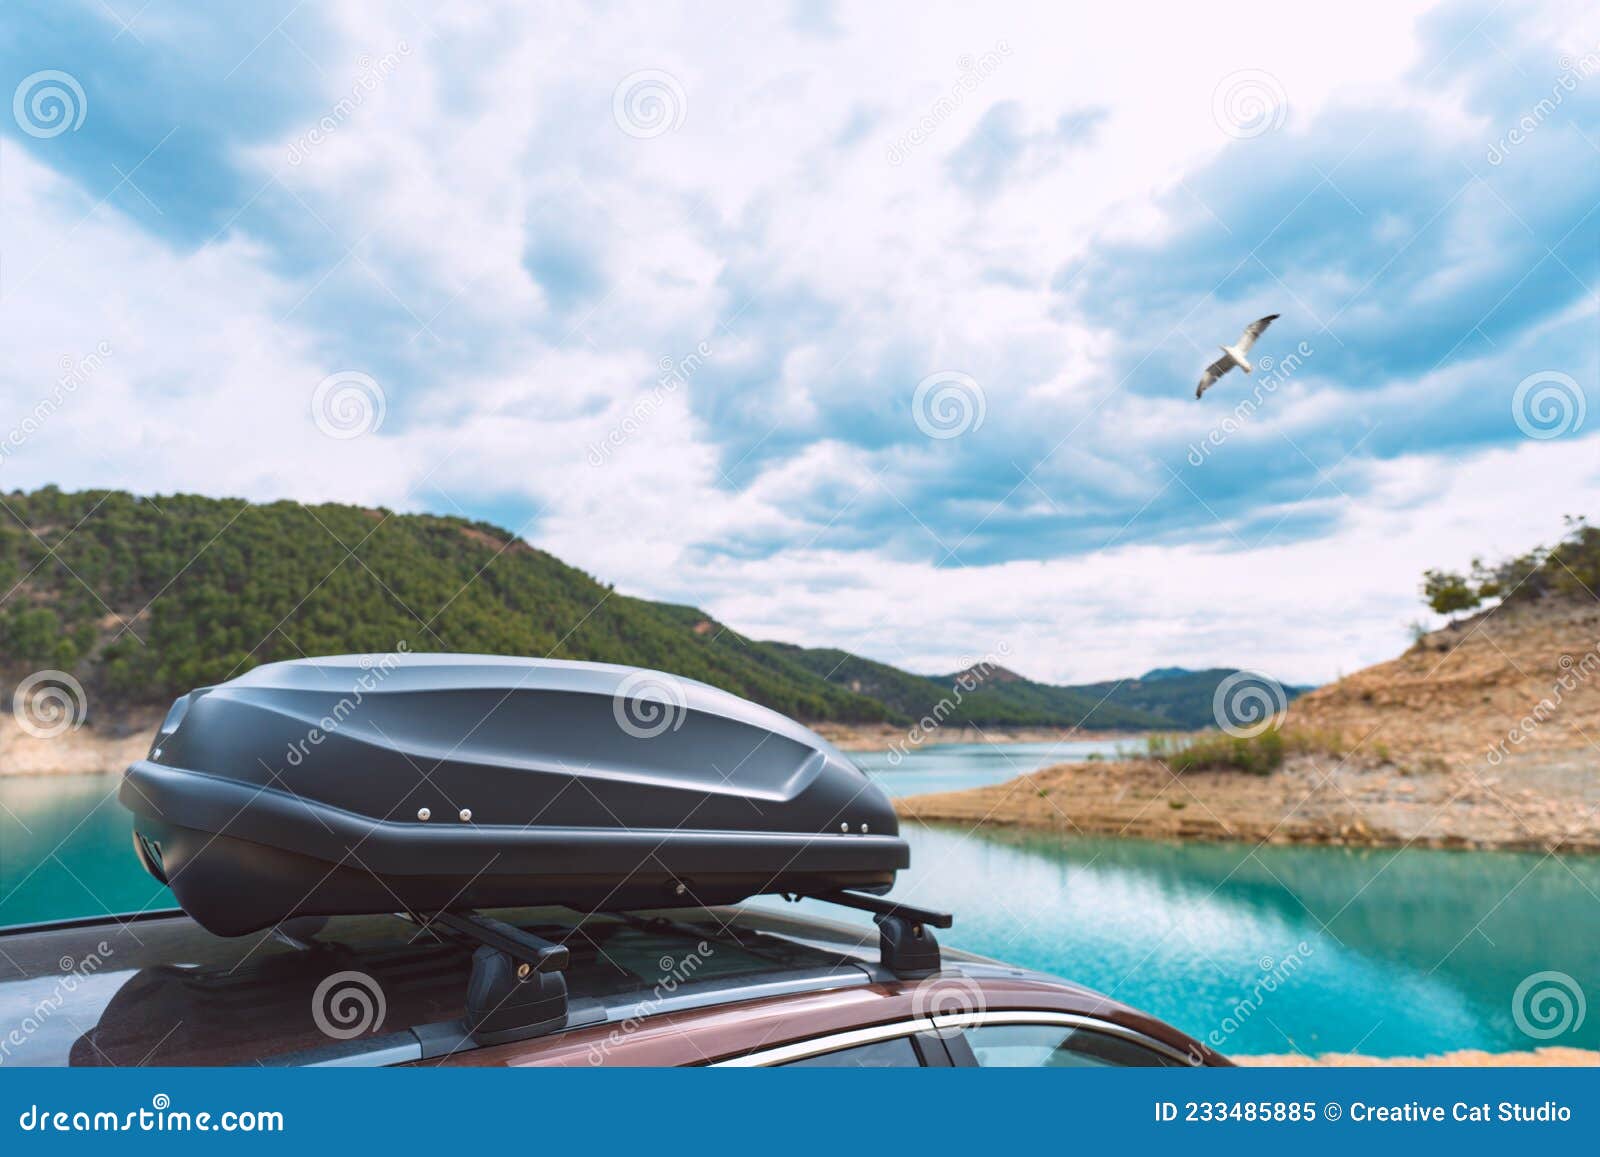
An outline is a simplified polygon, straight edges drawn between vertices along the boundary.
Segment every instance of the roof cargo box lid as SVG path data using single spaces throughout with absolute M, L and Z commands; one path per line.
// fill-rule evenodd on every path
M 726 903 L 769 891 L 886 890 L 908 858 L 890 802 L 865 774 L 822 738 L 790 718 L 698 681 L 625 666 L 505 657 L 395 653 L 277 662 L 185 697 L 169 714 L 148 758 L 129 767 L 120 798 L 136 815 L 136 842 L 147 868 L 166 878 L 190 915 L 215 931 L 237 934 L 300 915 L 540 903 L 613 909 L 667 903 Z

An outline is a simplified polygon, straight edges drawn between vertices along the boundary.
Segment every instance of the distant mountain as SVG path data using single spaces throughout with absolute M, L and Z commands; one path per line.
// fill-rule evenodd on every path
M 186 495 L 143 498 L 112 490 L 71 494 L 51 488 L 8 495 L 0 509 L 0 670 L 12 683 L 43 667 L 66 671 L 86 686 L 92 713 L 163 703 L 187 689 L 228 679 L 260 663 L 315 654 L 444 650 L 599 660 L 658 668 L 708 682 L 807 721 L 912 723 L 930 717 L 948 726 L 1186 729 L 1210 725 L 1212 691 L 1229 670 L 1158 669 L 1137 680 L 1067 687 L 1040 683 L 1000 666 L 980 664 L 947 676 L 923 676 L 846 652 L 749 639 L 696 608 L 627 597 L 498 527 L 479 522 L 342 505 L 259 504 Z
M 1215 668 L 1197 671 L 1177 667 L 1155 668 L 1137 679 L 1079 685 L 1069 689 L 1098 699 L 1104 696 L 1106 703 L 1150 713 L 1162 718 L 1165 726 L 1182 730 L 1195 730 L 1215 725 L 1213 700 L 1218 684 L 1238 671 L 1233 668 Z M 1282 684 L 1286 703 L 1312 688 Z
M 1140 682 L 1149 682 L 1167 679 L 1183 678 L 1195 674 L 1192 670 L 1186 668 L 1173 666 L 1167 667 L 1154 668 L 1138 677 Z
M 1028 682 L 1023 676 L 1002 666 L 994 664 L 974 664 L 951 675 L 937 677 L 940 681 L 953 683 L 962 680 L 971 680 L 991 684 L 1002 684 Z
M 999 666 L 970 667 L 951 675 L 930 677 L 918 675 L 834 649 L 807 649 L 780 644 L 767 644 L 836 686 L 883 702 L 892 721 L 909 722 L 931 715 L 948 726 L 973 724 L 982 727 L 1030 726 L 1141 730 L 1171 727 L 1167 720 L 1135 707 L 1117 703 L 1102 703 L 1073 689 L 1037 683 Z

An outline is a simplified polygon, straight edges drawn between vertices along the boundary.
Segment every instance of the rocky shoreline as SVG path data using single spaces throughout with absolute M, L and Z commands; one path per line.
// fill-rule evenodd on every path
M 1197 770 L 1176 774 L 1158 760 L 1141 759 L 1056 765 L 997 785 L 897 799 L 900 815 L 918 822 L 984 826 L 1025 826 L 1062 832 L 1125 837 L 1358 846 L 1402 846 L 1600 853 L 1600 811 L 1582 790 L 1560 790 L 1559 785 L 1526 786 L 1515 776 L 1494 777 L 1447 766 L 1402 767 L 1374 757 L 1301 755 L 1266 776 L 1231 770 Z
M 24 731 L 11 716 L 0 717 L 0 776 L 44 776 L 94 774 L 119 771 L 147 754 L 162 717 L 161 710 L 151 709 L 129 715 L 115 721 L 63 729 L 60 734 L 37 736 Z

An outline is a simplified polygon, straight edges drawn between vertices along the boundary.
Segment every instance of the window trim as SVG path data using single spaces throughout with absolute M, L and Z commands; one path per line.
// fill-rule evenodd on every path
M 1192 1068 L 1196 1063 L 1190 1055 L 1140 1031 L 1108 1021 L 1082 1015 L 1041 1010 L 1000 1010 L 991 1012 L 943 1014 L 844 1031 L 762 1050 L 714 1063 L 713 1067 L 747 1068 L 772 1066 L 861 1045 L 902 1037 L 930 1033 L 947 1039 L 954 1030 L 994 1025 L 1034 1024 L 1072 1027 L 1114 1036 L 1144 1047 Z M 959 1067 L 965 1067 L 952 1050 L 952 1058 Z
M 778 1065 L 856 1046 L 932 1032 L 936 1027 L 932 1019 L 925 1017 L 839 1032 L 762 1050 L 716 1062 L 711 1067 L 747 1068 Z
M 938 1014 L 931 1018 L 936 1032 L 947 1035 L 951 1030 L 984 1027 L 993 1025 L 1034 1024 L 1072 1027 L 1114 1036 L 1145 1047 L 1192 1068 L 1197 1064 L 1191 1055 L 1145 1033 L 1108 1021 L 1076 1014 L 1038 1010 L 1000 1010 L 977 1013 Z

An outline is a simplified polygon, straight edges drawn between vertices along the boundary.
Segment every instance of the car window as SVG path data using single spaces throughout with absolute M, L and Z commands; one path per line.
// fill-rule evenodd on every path
M 1025 1023 L 968 1027 L 964 1035 L 980 1067 L 1170 1067 L 1177 1063 L 1162 1054 L 1117 1036 L 1067 1025 Z
M 842 1049 L 796 1060 L 779 1067 L 870 1068 L 889 1068 L 920 1067 L 921 1061 L 910 1037 L 900 1037 Z

